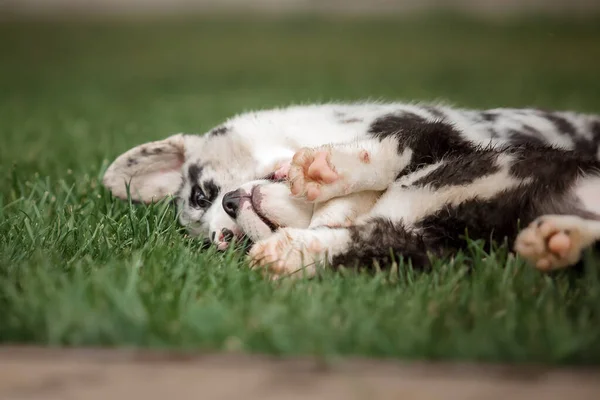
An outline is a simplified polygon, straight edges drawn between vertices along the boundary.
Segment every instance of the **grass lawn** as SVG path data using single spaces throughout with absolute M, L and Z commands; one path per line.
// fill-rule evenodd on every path
M 508 255 L 505 246 L 488 255 L 477 244 L 451 264 L 439 263 L 432 274 L 419 274 L 403 268 L 399 273 L 324 273 L 320 280 L 272 283 L 247 269 L 240 253 L 206 250 L 180 233 L 169 205 L 138 206 L 115 200 L 98 183 L 110 160 L 134 145 L 182 131 L 202 133 L 226 117 L 245 110 L 298 102 L 365 99 L 442 100 L 469 107 L 532 106 L 600 112 L 600 24 L 598 20 L 567 22 L 534 19 L 488 24 L 457 18 L 416 18 L 373 20 L 303 18 L 252 20 L 223 17 L 166 21 L 70 22 L 4 22 L 0 27 L 0 341 L 62 346 L 87 345 L 167 347 L 329 356 L 354 354 L 387 357 L 562 363 L 600 363 L 600 270 L 598 260 L 589 255 L 585 272 L 544 276 Z M 463 265 L 465 256 L 473 259 L 474 269 L 468 273 Z

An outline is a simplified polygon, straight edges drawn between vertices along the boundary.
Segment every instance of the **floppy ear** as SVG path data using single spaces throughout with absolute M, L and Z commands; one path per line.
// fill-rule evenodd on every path
M 159 200 L 176 192 L 182 182 L 182 173 L 181 169 L 185 159 L 185 141 L 183 135 L 178 134 L 161 141 L 150 142 L 133 148 L 120 156 L 110 165 L 103 177 L 103 184 L 117 197 L 127 200 L 127 186 L 129 184 L 131 199 L 148 203 Z

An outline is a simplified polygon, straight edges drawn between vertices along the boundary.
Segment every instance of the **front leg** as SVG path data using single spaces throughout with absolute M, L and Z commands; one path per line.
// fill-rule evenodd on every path
M 249 252 L 251 267 L 263 269 L 274 278 L 282 276 L 291 276 L 298 277 L 303 276 L 311 277 L 315 275 L 319 267 L 325 265 L 331 252 L 336 252 L 337 248 L 343 249 L 349 241 L 348 232 L 344 229 L 332 229 L 325 227 L 308 229 L 282 228 L 275 234 L 255 244 Z
M 319 267 L 344 265 L 350 267 L 358 267 L 371 268 L 376 261 L 382 268 L 391 265 L 392 261 L 403 258 L 410 259 L 414 267 L 425 267 L 429 265 L 429 257 L 428 250 L 436 250 L 427 248 L 425 240 L 418 232 L 406 229 L 402 223 L 395 223 L 385 218 L 373 218 L 360 225 L 343 228 L 322 227 L 313 229 L 298 229 L 284 228 L 272 236 L 255 244 L 249 254 L 251 265 L 256 268 L 263 268 L 274 277 L 285 276 L 302 276 L 313 277 L 317 272 Z
M 399 153 L 396 139 L 392 137 L 383 140 L 375 139 L 368 139 L 342 144 L 328 145 L 316 148 L 304 148 L 298 151 L 293 157 L 288 176 L 291 191 L 294 196 L 302 197 L 309 201 L 320 203 L 336 197 L 345 196 L 349 194 L 364 191 L 383 191 L 393 182 L 400 171 L 408 165 L 411 159 L 411 150 Z

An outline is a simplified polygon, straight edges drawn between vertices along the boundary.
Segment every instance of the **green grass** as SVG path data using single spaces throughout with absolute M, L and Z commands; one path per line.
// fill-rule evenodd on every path
M 200 250 L 200 245 L 180 234 L 173 209 L 164 204 L 145 207 L 114 200 L 98 182 L 109 161 L 132 146 L 180 131 L 203 132 L 224 118 L 244 110 L 298 102 L 363 99 L 446 100 L 469 107 L 524 106 L 600 111 L 600 23 L 596 20 L 569 22 L 532 19 L 507 23 L 481 23 L 459 18 L 408 18 L 400 20 L 321 20 L 307 17 L 283 20 L 199 19 L 160 21 L 5 23 L 0 26 L 0 339 L 5 343 L 170 347 L 291 354 L 344 355 L 353 354 L 389 357 L 561 363 L 596 363 L 600 361 L 600 281 L 597 260 L 590 258 L 584 275 L 564 273 L 546 277 L 508 255 L 505 247 L 486 255 L 477 244 L 451 264 L 439 263 L 431 274 L 419 274 L 402 267 L 399 273 L 325 273 L 319 280 L 272 283 L 247 269 L 241 254 Z M 474 269 L 468 273 L 462 264 L 465 257 L 473 259 Z

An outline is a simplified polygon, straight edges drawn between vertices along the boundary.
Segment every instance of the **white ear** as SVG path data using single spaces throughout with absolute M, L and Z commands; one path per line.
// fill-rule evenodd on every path
M 175 194 L 182 182 L 182 167 L 185 156 L 185 141 L 183 135 L 178 134 L 161 141 L 150 142 L 133 148 L 120 156 L 111 164 L 105 173 L 102 183 L 117 197 L 127 200 L 127 186 L 129 184 L 131 199 L 148 203 L 159 200 L 169 195 Z

